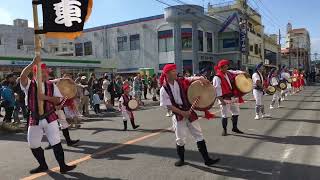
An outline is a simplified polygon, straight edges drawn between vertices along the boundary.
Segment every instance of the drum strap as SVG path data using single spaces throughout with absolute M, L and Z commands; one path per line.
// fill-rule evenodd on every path
M 190 110 L 191 106 L 187 101 L 186 96 L 186 95 L 183 90 L 182 84 L 178 79 L 177 83 L 178 81 L 180 91 L 181 99 L 183 103 L 183 105 L 181 106 L 176 103 L 171 89 L 169 84 L 167 83 L 164 85 L 163 86 L 169 97 L 172 105 L 177 108 L 181 110 L 186 111 Z M 192 112 L 189 120 L 192 122 L 193 121 L 197 120 L 198 118 L 197 114 L 193 111 Z M 183 117 L 181 115 L 174 113 L 176 116 L 178 121 L 184 120 L 183 119 Z
M 129 107 L 129 101 L 133 98 L 130 96 L 128 96 L 124 94 L 122 95 L 124 102 L 125 103 L 123 103 L 127 110 L 127 111 L 131 111 L 131 109 Z
M 263 91 L 263 88 L 262 88 L 264 85 L 264 80 L 262 74 L 260 72 L 256 71 L 256 72 L 259 76 L 259 78 L 262 84 L 262 87 L 260 87 L 256 85 L 255 85 L 254 89 L 261 91 Z M 255 83 L 256 83 L 256 82 L 255 81 Z

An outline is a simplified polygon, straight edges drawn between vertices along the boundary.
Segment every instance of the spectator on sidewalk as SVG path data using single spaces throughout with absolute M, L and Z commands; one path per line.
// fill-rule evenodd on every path
M 139 105 L 143 105 L 143 103 L 141 99 L 142 95 L 142 87 L 143 89 L 142 85 L 143 87 L 142 83 L 141 76 L 139 73 L 134 79 L 133 84 L 133 94 L 136 100 L 138 101 Z
M 96 90 L 94 90 L 93 98 L 94 110 L 96 114 L 97 114 L 101 113 L 100 106 L 100 105 L 102 102 Z
M 1 92 L 1 96 L 3 100 L 2 102 L 1 100 L 1 107 L 4 107 L 5 111 L 5 115 L 3 120 L 3 124 L 7 123 L 11 123 L 12 119 L 12 115 L 14 110 L 15 104 L 15 100 L 13 91 L 11 87 L 10 88 L 10 83 L 9 81 L 5 81 L 2 83 L 2 87 L 0 91 Z

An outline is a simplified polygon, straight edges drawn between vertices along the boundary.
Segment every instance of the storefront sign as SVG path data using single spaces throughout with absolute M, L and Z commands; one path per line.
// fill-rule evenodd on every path
M 246 44 L 246 40 L 247 36 L 246 27 L 247 26 L 244 25 L 240 26 L 240 51 L 243 53 L 247 52 L 246 49 L 247 49 Z
M 11 61 L 11 63 L 12 65 L 25 66 L 29 65 L 31 62 L 32 61 Z

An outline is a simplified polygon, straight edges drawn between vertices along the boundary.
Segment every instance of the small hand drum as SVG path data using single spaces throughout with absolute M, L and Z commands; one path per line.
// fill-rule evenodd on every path
M 71 79 L 66 78 L 64 79 L 60 79 L 58 83 L 57 82 L 57 86 L 61 93 L 64 97 L 68 97 L 68 99 L 71 99 L 75 97 L 77 92 L 77 90 L 75 82 Z
M 287 89 L 287 85 L 285 81 L 280 81 L 279 86 L 280 89 L 282 90 L 286 90 Z
M 137 100 L 133 99 L 129 101 L 128 105 L 131 110 L 136 110 L 139 106 L 139 104 Z
M 293 77 L 292 80 L 292 82 L 297 82 L 297 78 L 295 77 Z
M 194 102 L 198 99 L 196 98 L 200 98 L 198 103 L 195 105 L 194 109 L 197 110 L 201 111 L 210 109 L 213 105 L 215 101 L 216 95 L 215 88 L 211 84 L 203 86 L 200 81 L 194 81 L 189 87 L 187 93 L 187 98 L 190 104 L 194 104 Z
M 268 86 L 268 89 L 267 87 L 266 93 L 270 95 L 274 95 L 276 91 L 276 88 L 272 86 Z
M 253 82 L 251 78 L 247 78 L 244 74 L 240 74 L 236 76 L 235 80 L 235 84 L 239 91 L 243 93 L 244 94 L 250 93 L 253 89 Z

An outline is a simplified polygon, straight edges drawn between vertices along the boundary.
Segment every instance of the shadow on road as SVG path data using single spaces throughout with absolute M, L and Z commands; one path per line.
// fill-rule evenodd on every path
M 88 176 L 82 173 L 78 172 L 69 172 L 65 175 L 63 175 L 59 173 L 54 172 L 50 172 L 49 175 L 51 178 L 56 179 L 71 179 L 88 180 L 122 180 L 118 178 L 109 178 L 107 177 L 99 178 Z M 66 176 L 70 176 L 72 178 L 67 178 Z

